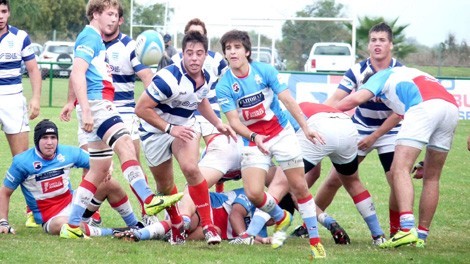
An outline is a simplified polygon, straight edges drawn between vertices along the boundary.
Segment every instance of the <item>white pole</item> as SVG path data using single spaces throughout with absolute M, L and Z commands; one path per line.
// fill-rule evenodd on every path
M 130 13 L 130 37 L 133 38 L 133 14 L 134 0 L 131 0 Z

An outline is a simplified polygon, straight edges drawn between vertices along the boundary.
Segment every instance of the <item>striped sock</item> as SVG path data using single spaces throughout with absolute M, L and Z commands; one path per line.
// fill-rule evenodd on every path
M 121 165 L 121 169 L 124 176 L 128 181 L 132 188 L 136 193 L 140 200 L 145 201 L 149 198 L 153 197 L 153 193 L 147 183 L 142 169 L 138 161 L 136 160 L 128 160 Z
M 298 200 L 299 212 L 306 226 L 309 236 L 311 245 L 315 245 L 319 243 L 320 239 L 317 224 L 316 210 L 316 206 L 313 198 L 311 194 L 306 197 Z
M 408 211 L 409 212 L 400 212 L 400 226 L 402 231 L 407 232 L 415 226 L 415 219 L 413 213 Z
M 93 197 L 97 189 L 95 185 L 87 180 L 83 179 L 76 191 L 75 191 L 72 202 L 72 209 L 69 218 L 68 224 L 73 228 L 78 227 L 82 218 L 82 216 Z
M 261 204 L 258 208 L 262 211 L 266 212 L 267 213 L 273 218 L 276 223 L 282 220 L 285 216 L 284 210 L 283 210 L 277 205 L 276 201 L 269 193 L 265 192 L 264 193 L 264 198 L 262 203 Z
M 381 229 L 373 202 L 369 193 L 366 189 L 365 191 L 353 197 L 353 200 L 357 209 L 361 215 L 368 226 L 371 233 L 372 237 L 376 237 L 384 234 L 383 230 Z
M 118 212 L 128 227 L 129 226 L 136 226 L 138 222 L 138 221 L 134 213 L 131 205 L 128 199 L 128 196 L 126 195 L 119 201 L 115 203 L 111 204 L 110 204 L 113 209 Z

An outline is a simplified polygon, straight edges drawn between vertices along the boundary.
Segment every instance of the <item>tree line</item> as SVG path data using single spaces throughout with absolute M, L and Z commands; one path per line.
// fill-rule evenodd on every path
M 88 22 L 85 14 L 86 0 L 16 0 L 11 2 L 11 9 L 10 24 L 27 31 L 30 35 L 33 42 L 43 43 L 48 40 L 67 40 L 74 41 L 78 34 Z M 441 44 L 435 47 L 428 47 L 421 45 L 405 35 L 404 31 L 409 25 L 402 25 L 398 23 L 399 17 L 391 21 L 387 21 L 382 17 L 359 17 L 356 29 L 356 53 L 359 60 L 368 56 L 367 46 L 369 29 L 374 25 L 381 22 L 385 22 L 391 26 L 394 36 L 394 56 L 406 63 L 417 65 L 444 66 L 470 66 L 470 49 L 465 41 L 458 43 L 454 35 L 450 34 Z M 339 22 L 285 21 L 282 27 L 282 40 L 276 41 L 275 45 L 282 57 L 287 60 L 287 69 L 293 71 L 301 71 L 306 60 L 304 54 L 308 54 L 313 44 L 317 42 L 346 42 L 351 43 L 351 24 Z M 296 17 L 344 17 L 344 5 L 333 0 L 313 0 L 311 4 L 296 13 Z M 134 2 L 133 23 L 135 24 L 160 26 L 165 24 L 165 14 L 166 10 L 163 4 L 155 4 L 144 6 Z M 121 32 L 130 33 L 130 0 L 123 0 L 125 22 L 121 27 Z M 269 36 L 262 35 L 260 46 L 271 46 L 271 40 Z M 210 42 L 214 51 L 219 49 L 219 37 L 213 37 Z M 139 27 L 133 27 L 133 36 L 136 36 L 147 28 Z M 257 34 L 254 30 L 249 32 L 253 40 L 257 40 Z M 169 9 L 167 15 L 169 22 L 175 10 Z

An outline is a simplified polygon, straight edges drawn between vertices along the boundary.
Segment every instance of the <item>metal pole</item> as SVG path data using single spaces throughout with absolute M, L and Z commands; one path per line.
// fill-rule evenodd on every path
M 134 4 L 134 0 L 131 0 L 130 13 L 130 37 L 133 38 L 133 15 L 134 11 L 133 10 Z

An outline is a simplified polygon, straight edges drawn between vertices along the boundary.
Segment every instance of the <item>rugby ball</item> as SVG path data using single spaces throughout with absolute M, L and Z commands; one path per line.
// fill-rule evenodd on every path
M 136 39 L 136 45 L 135 52 L 137 57 L 142 64 L 149 66 L 158 64 L 161 60 L 163 55 L 164 49 L 164 42 L 161 34 L 154 30 L 147 30 L 138 35 Z

